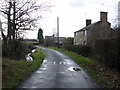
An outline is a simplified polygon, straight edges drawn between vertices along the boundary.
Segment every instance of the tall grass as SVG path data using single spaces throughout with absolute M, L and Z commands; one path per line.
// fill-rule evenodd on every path
M 40 65 L 42 62 L 44 58 L 44 53 L 41 51 L 42 50 L 37 48 L 36 50 L 38 51 L 36 53 L 32 53 L 32 55 L 34 59 L 33 61 L 29 61 L 21 60 L 22 61 L 11 60 L 7 58 L 3 58 L 2 63 L 3 63 L 2 66 L 2 88 L 13 88 L 20 84 L 22 80 L 23 80 L 35 70 L 39 67 L 40 67 Z

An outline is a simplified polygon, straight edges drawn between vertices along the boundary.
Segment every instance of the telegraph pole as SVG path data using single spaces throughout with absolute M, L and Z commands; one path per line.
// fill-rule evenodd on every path
M 57 43 L 58 41 L 57 45 L 58 43 L 58 49 L 59 47 L 59 17 L 57 17 Z

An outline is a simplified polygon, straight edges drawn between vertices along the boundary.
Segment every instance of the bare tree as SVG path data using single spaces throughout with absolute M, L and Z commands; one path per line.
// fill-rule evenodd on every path
M 0 12 L 2 12 L 2 14 L 0 14 L 6 18 L 8 22 L 7 23 L 8 27 L 7 25 L 7 33 L 6 37 L 11 40 L 11 39 L 15 40 L 13 39 L 17 39 L 17 33 L 19 33 L 19 31 L 24 30 L 22 31 L 27 30 L 34 30 L 34 27 L 36 27 L 37 19 L 38 21 L 41 17 L 41 15 L 35 16 L 37 17 L 32 16 L 32 14 L 37 13 L 35 12 L 46 10 L 52 6 L 47 6 L 45 2 L 40 4 L 41 5 L 37 5 L 37 2 L 36 1 L 26 0 L 28 1 L 23 0 L 22 2 L 22 0 L 18 2 L 12 1 L 14 0 L 9 0 L 9 2 L 4 1 L 4 5 L 3 2 L 1 5 Z
M 35 26 L 36 28 L 37 22 L 41 17 L 40 13 L 39 15 L 35 15 L 36 12 L 38 12 L 46 10 L 52 6 L 49 6 L 44 2 L 40 4 L 36 4 L 38 3 L 34 0 L 18 0 L 20 1 L 16 0 L 17 1 L 13 0 L 7 0 L 9 1 L 4 1 L 1 3 L 0 4 L 0 10 L 1 14 L 0 15 L 6 19 L 5 25 L 6 23 L 7 25 L 6 32 L 5 30 L 1 30 L 2 37 L 4 41 L 6 45 L 7 46 L 10 53 L 14 51 L 13 48 L 15 48 L 15 44 L 18 39 L 18 35 L 23 32 L 27 30 L 34 30 Z

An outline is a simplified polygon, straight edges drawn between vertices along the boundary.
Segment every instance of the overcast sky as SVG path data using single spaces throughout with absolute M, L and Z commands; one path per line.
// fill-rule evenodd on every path
M 59 17 L 60 21 L 59 20 L 60 25 L 58 26 L 60 26 L 59 31 L 60 29 L 60 36 L 65 37 L 74 37 L 74 32 L 84 27 L 85 27 L 85 20 L 87 19 L 91 19 L 93 24 L 95 22 L 96 22 L 100 20 L 100 11 L 103 11 L 108 12 L 108 20 L 112 25 L 113 27 L 115 24 L 115 20 L 117 16 L 117 5 L 119 0 L 38 0 L 38 3 L 41 3 L 41 1 L 44 1 L 51 5 L 55 5 L 47 11 L 40 13 L 42 16 L 41 21 L 40 19 L 39 24 L 38 26 L 34 32 L 32 31 L 28 33 L 26 37 L 29 38 L 37 38 L 38 27 L 43 29 L 43 35 L 46 36 L 46 35 L 51 36 L 54 34 L 52 33 L 56 33 L 57 23 L 57 16 Z

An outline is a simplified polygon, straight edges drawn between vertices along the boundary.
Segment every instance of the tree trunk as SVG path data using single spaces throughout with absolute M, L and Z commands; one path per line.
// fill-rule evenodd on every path
M 13 2 L 13 34 L 12 32 L 13 36 L 13 43 L 15 39 L 15 37 L 16 25 L 16 21 L 15 23 L 16 19 L 16 10 L 15 3 L 17 2 Z
M 13 26 L 11 18 L 11 12 L 12 6 L 12 2 L 9 2 L 8 16 L 8 32 L 7 45 L 7 53 L 8 57 L 12 57 L 12 33 L 13 27 L 11 26 Z
M 11 40 L 11 31 L 12 27 L 11 22 L 11 14 L 12 2 L 9 2 L 9 3 L 8 16 L 8 40 Z

